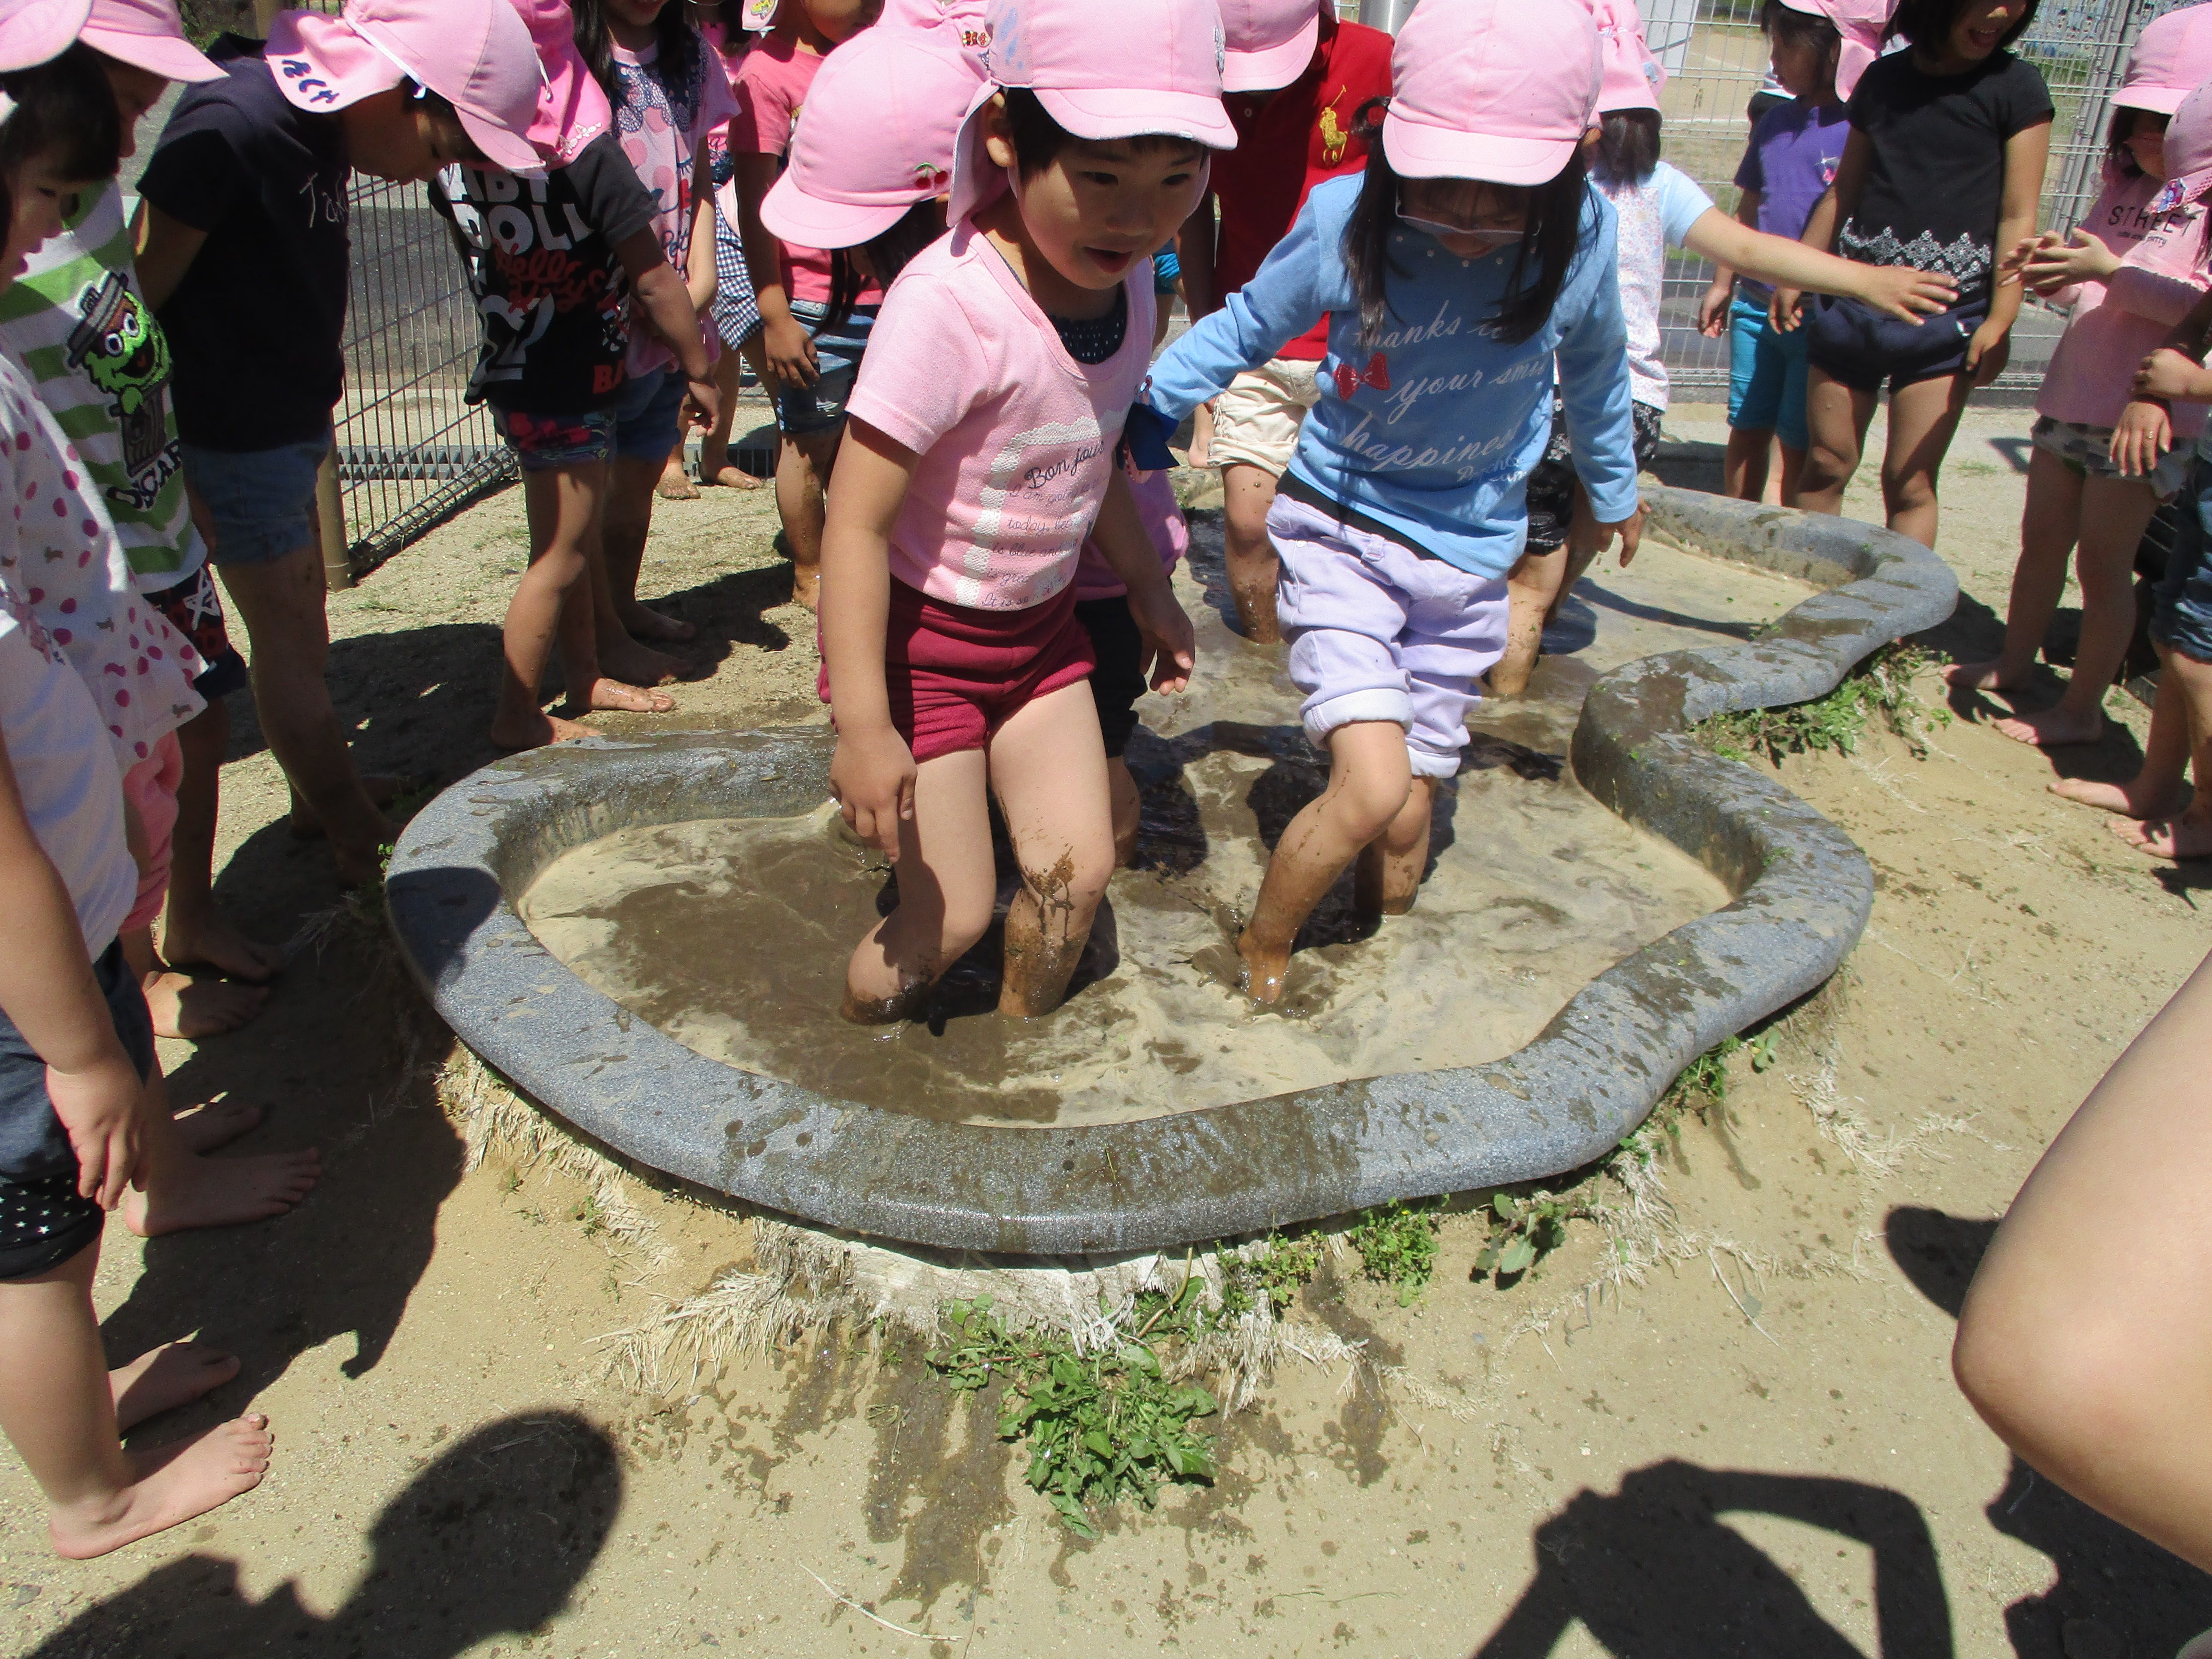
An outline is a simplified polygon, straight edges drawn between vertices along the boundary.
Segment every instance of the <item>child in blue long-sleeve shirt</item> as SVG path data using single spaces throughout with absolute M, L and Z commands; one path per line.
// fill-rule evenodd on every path
M 1322 183 L 1250 283 L 1182 338 L 1153 368 L 1147 398 L 1160 419 L 1175 422 L 1329 313 L 1321 398 L 1307 420 L 1267 524 L 1281 562 L 1278 606 L 1308 738 L 1331 754 L 1331 783 L 1283 832 L 1239 946 L 1246 991 L 1262 1003 L 1279 999 L 1292 939 L 1321 897 L 1356 857 L 1360 907 L 1378 916 L 1410 908 L 1425 863 L 1436 779 L 1455 774 L 1476 680 L 1504 651 L 1509 572 L 1527 538 L 1526 481 L 1549 441 L 1553 357 L 1574 440 L 1573 464 L 1608 541 L 1618 531 L 1626 563 L 1640 535 L 1625 327 L 1617 289 L 1614 210 L 1585 182 L 1579 147 L 1601 85 L 1596 25 L 1579 0 L 1424 0 L 1397 38 L 1391 99 L 1364 174 Z

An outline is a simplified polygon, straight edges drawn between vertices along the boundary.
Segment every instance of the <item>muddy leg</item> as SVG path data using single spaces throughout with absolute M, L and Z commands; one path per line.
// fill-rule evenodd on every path
M 897 907 L 863 939 L 849 962 L 842 1012 L 859 1024 L 892 1024 L 910 1018 L 922 1008 L 934 983 L 950 964 L 982 937 L 994 915 L 995 879 L 985 790 L 987 765 L 982 750 L 968 750 L 933 759 L 919 766 L 915 789 L 915 817 L 901 825 Z
M 1001 727 L 990 749 L 991 775 L 1022 871 L 1024 884 L 1006 916 L 1000 1012 L 1016 1018 L 1036 1018 L 1058 1007 L 1082 952 L 1114 866 L 1113 814 L 1108 770 L 1093 699 L 1087 683 L 1077 682 L 1029 703 Z
M 1403 915 L 1413 909 L 1428 855 L 1436 782 L 1433 777 L 1414 775 L 1405 804 L 1380 836 L 1360 850 L 1355 869 L 1355 902 L 1358 913 L 1369 918 Z

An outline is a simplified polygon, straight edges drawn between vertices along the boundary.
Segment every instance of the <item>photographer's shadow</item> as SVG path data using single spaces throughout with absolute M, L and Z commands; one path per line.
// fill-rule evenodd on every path
M 565 1607 L 601 1552 L 621 1507 L 624 1486 L 616 1448 L 605 1433 L 579 1416 L 557 1411 L 502 1418 L 476 1430 L 431 1462 L 381 1510 L 369 1532 L 373 1561 L 351 1598 L 325 1619 L 307 1609 L 289 1580 L 258 1602 L 242 1594 L 237 1562 L 198 1553 L 155 1570 L 134 1586 L 84 1612 L 30 1654 L 29 1659 L 79 1659 L 88 1653 L 161 1654 L 166 1659 L 235 1659 L 238 1655 L 284 1653 L 319 1659 L 451 1659 L 496 1636 L 533 1636 Z

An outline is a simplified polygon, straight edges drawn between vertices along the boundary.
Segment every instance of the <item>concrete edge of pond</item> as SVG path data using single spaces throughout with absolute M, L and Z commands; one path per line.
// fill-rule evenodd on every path
M 1956 579 L 1932 553 L 1883 529 L 1662 488 L 1646 489 L 1654 526 L 1685 545 L 1821 586 L 1756 641 L 1649 656 L 1604 675 L 1589 692 L 1571 745 L 1577 779 L 1604 805 L 1706 865 L 1736 897 L 1628 957 L 1579 990 L 1537 1038 L 1509 1057 L 1474 1067 L 1401 1073 L 1134 1122 L 1065 1129 L 950 1124 L 840 1101 L 709 1060 L 672 1040 L 576 977 L 531 934 L 510 900 L 559 852 L 622 827 L 716 816 L 787 816 L 810 811 L 827 797 L 827 728 L 564 744 L 495 763 L 447 790 L 406 826 L 386 875 L 387 911 L 406 961 L 462 1041 L 544 1108 L 635 1163 L 804 1221 L 903 1243 L 1018 1255 L 1070 1255 L 1166 1248 L 1324 1217 L 1384 1202 L 1543 1178 L 1601 1158 L 1643 1121 L 1679 1070 L 1707 1048 L 1819 987 L 1855 945 L 1872 905 L 1871 866 L 1848 836 L 1783 786 L 1698 746 L 1686 728 L 1713 713 L 1817 698 L 1881 645 L 1944 621 L 1956 605 Z

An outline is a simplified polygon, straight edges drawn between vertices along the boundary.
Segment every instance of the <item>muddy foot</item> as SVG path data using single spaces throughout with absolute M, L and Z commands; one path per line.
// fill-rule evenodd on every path
M 2012 691 L 2026 686 L 2029 677 L 2024 674 L 2007 678 L 2002 673 L 2002 663 L 1994 660 L 1953 664 L 1942 670 L 1943 680 L 1953 688 L 1963 690 Z
M 249 1023 L 260 1012 L 270 994 L 266 986 L 239 984 L 215 977 L 198 978 L 170 969 L 149 975 L 142 985 L 155 1034 L 163 1037 L 197 1040 L 232 1032 Z
M 2104 735 L 2105 718 L 2100 709 L 2084 715 L 2064 710 L 2063 706 L 2027 715 L 2015 714 L 1992 721 L 1993 729 L 2015 741 L 2038 747 L 2051 747 L 2094 743 Z
M 2124 818 L 2107 826 L 2114 835 L 2150 857 L 2175 861 L 2212 858 L 2212 820 L 2195 819 L 2185 815 L 2169 819 L 2146 821 Z
M 495 720 L 488 732 L 494 745 L 510 751 L 547 746 L 592 735 L 591 729 L 568 720 L 533 709 L 531 716 L 511 722 Z M 634 695 L 642 698 L 647 694 L 635 691 Z
M 766 480 L 746 472 L 735 465 L 726 464 L 705 477 L 706 482 L 716 486 L 750 491 L 760 489 Z
M 1236 944 L 1239 964 L 1237 988 L 1255 1002 L 1272 1006 L 1281 1000 L 1289 963 L 1290 951 L 1260 945 L 1255 942 L 1249 930 L 1240 934 Z
M 189 1439 L 145 1452 L 125 1454 L 133 1468 L 133 1483 L 110 1498 L 52 1516 L 49 1528 L 56 1553 L 65 1559 L 83 1559 L 99 1556 L 205 1513 L 258 1486 L 267 1470 L 273 1446 L 266 1417 L 250 1413 Z
M 691 623 L 665 615 L 633 600 L 625 606 L 617 601 L 617 610 L 624 628 L 637 641 L 678 643 L 691 641 L 696 636 L 696 627 Z
M 674 698 L 659 690 L 641 688 L 603 678 L 592 683 L 585 702 L 590 709 L 659 714 L 672 711 L 677 706 Z
M 191 1110 L 176 1114 L 172 1120 L 179 1139 L 188 1151 L 197 1155 L 207 1153 L 250 1132 L 263 1121 L 264 1115 L 258 1106 L 225 1100 L 209 1103 Z
M 372 804 L 381 809 L 403 795 L 414 793 L 420 785 L 414 780 L 401 775 L 364 775 L 360 781 Z M 323 839 L 327 831 L 307 801 L 294 795 L 289 819 L 289 832 L 299 840 Z
M 684 665 L 674 658 L 640 644 L 626 635 L 615 641 L 601 640 L 599 649 L 601 676 L 633 687 L 651 687 L 663 684 L 678 678 Z
M 162 958 L 175 969 L 206 966 L 229 978 L 254 985 L 264 984 L 283 968 L 284 958 L 281 949 L 248 938 L 221 915 L 211 911 L 204 919 L 179 917 L 173 913 L 166 921 L 162 939 Z
M 149 1185 L 149 1190 L 127 1192 L 121 1210 L 129 1231 L 143 1238 L 191 1229 L 249 1224 L 282 1215 L 299 1202 L 313 1186 L 320 1173 L 319 1152 L 313 1150 L 238 1158 L 188 1158 Z
M 108 1373 L 119 1430 L 126 1431 L 155 1415 L 199 1399 L 238 1375 L 241 1364 L 236 1357 L 203 1341 L 187 1340 L 164 1345 Z
M 1357 914 L 1368 919 L 1406 915 L 1413 908 L 1418 895 L 1422 866 L 1427 849 L 1424 845 L 1419 860 L 1393 859 L 1379 843 L 1363 848 L 1354 866 L 1354 904 Z
M 690 477 L 680 461 L 672 461 L 655 484 L 655 492 L 660 498 L 672 501 L 699 499 L 701 493 L 697 484 Z
M 2061 779 L 2046 786 L 2051 793 L 2077 803 L 2136 819 L 2163 817 L 2180 813 L 2191 800 L 2191 792 L 2184 787 L 2154 795 L 2134 779 L 2124 785 L 2078 779 Z
M 820 578 L 818 567 L 794 565 L 793 599 L 811 611 L 819 611 Z

